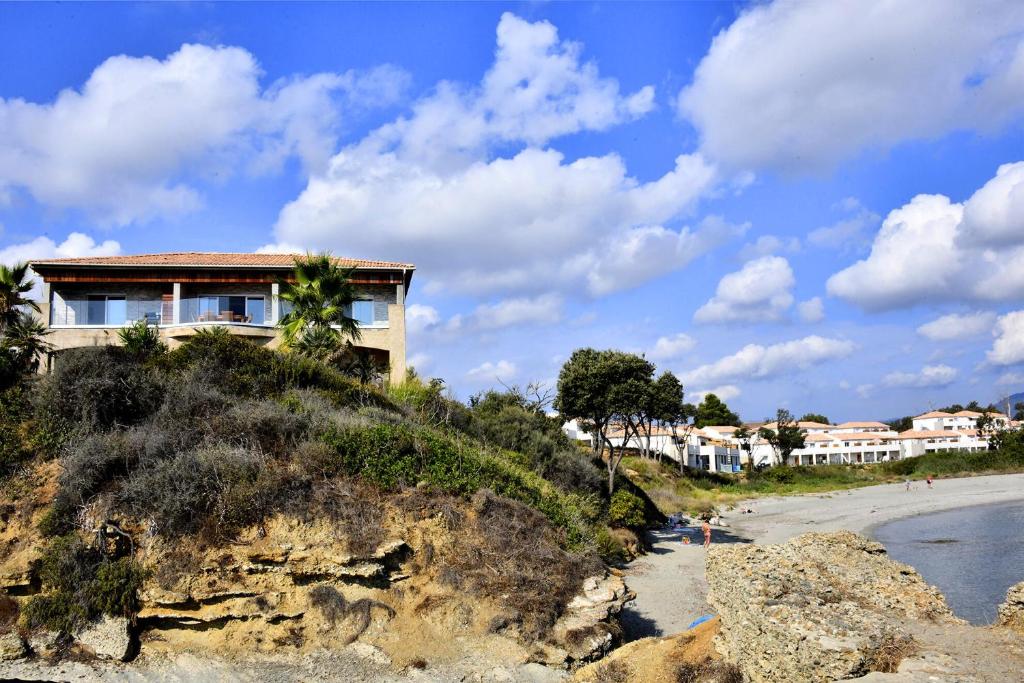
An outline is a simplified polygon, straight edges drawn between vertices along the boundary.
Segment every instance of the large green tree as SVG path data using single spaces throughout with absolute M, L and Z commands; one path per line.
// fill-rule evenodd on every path
M 667 426 L 671 428 L 674 440 L 678 425 L 685 420 L 684 409 L 684 392 L 683 385 L 675 375 L 669 371 L 665 371 L 652 383 L 649 396 L 649 403 L 645 428 L 646 432 L 646 447 L 649 452 L 652 427 L 656 424 Z M 663 453 L 662 449 L 658 450 L 659 461 Z
M 774 429 L 767 425 L 759 429 L 758 434 L 761 438 L 768 442 L 773 449 L 783 465 L 790 465 L 789 461 L 794 450 L 805 448 L 805 433 L 800 428 L 789 411 L 784 409 L 778 409 L 777 411 Z
M 351 281 L 352 269 L 339 267 L 328 253 L 310 254 L 295 259 L 293 281 L 282 282 L 280 288 L 280 299 L 290 304 L 290 310 L 279 320 L 279 325 L 283 330 L 284 346 L 304 354 L 323 359 L 340 349 L 345 338 L 358 341 L 361 335 L 357 322 L 348 314 L 357 293 Z
M 738 426 L 742 424 L 738 415 L 730 410 L 726 404 L 713 393 L 708 393 L 697 407 L 694 421 L 695 427 L 700 428 L 706 426 Z
M 825 424 L 831 424 L 829 418 L 822 414 L 812 413 L 806 413 L 798 420 L 804 422 L 815 422 Z
M 606 447 L 608 452 L 606 459 L 609 496 L 614 492 L 614 479 L 619 464 L 631 439 L 639 440 L 640 422 L 649 402 L 654 366 L 640 356 L 619 351 L 586 348 L 576 350 L 560 371 L 555 402 L 555 407 L 564 419 L 582 419 L 588 421 L 595 430 L 595 452 L 600 455 Z M 622 431 L 622 443 L 617 446 L 612 443 L 608 433 L 613 429 Z

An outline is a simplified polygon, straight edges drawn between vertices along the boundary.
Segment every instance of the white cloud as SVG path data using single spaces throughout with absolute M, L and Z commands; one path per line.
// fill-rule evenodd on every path
M 436 308 L 428 305 L 418 304 L 412 304 L 406 307 L 406 326 L 409 332 L 416 333 L 421 332 L 436 326 L 440 321 L 440 315 Z
M 980 7 L 957 0 L 913 1 L 809 2 L 778 0 L 771 3 L 756 3 L 717 36 L 696 71 L 693 83 L 679 94 L 679 110 L 700 129 L 702 151 L 732 167 L 769 167 L 791 171 L 821 170 L 868 147 L 884 149 L 904 140 L 930 138 L 963 128 L 988 130 L 1005 124 L 1024 111 L 1024 5 L 1014 0 L 995 0 Z
M 749 344 L 736 353 L 709 364 L 704 365 L 682 375 L 684 382 L 705 385 L 739 379 L 763 379 L 801 371 L 828 361 L 847 357 L 854 351 L 855 345 L 850 341 L 813 335 L 804 338 L 765 346 L 757 344 Z
M 919 388 L 947 386 L 955 380 L 958 374 L 956 369 L 947 365 L 940 364 L 925 366 L 918 372 L 904 372 L 900 371 L 889 373 L 883 378 L 882 383 L 888 387 L 912 387 Z
M 728 401 L 739 396 L 742 392 L 740 388 L 734 385 L 723 385 L 707 390 L 694 392 L 690 400 L 698 403 L 703 401 L 708 394 L 713 394 L 723 401 Z
M 979 245 L 996 247 L 1017 244 L 1024 242 L 1024 162 L 1001 165 L 995 177 L 990 180 L 969 199 L 965 206 L 964 218 L 960 239 L 964 246 Z
M 499 381 L 507 381 L 517 376 L 518 370 L 515 364 L 506 360 L 500 360 L 496 362 L 486 362 L 469 370 L 466 374 L 467 379 L 480 383 L 491 383 Z
M 418 372 L 422 372 L 431 366 L 432 359 L 427 353 L 415 353 L 409 357 L 407 363 L 408 367 L 412 367 Z
M 993 334 L 996 338 L 991 349 L 987 354 L 988 360 L 993 364 L 1003 366 L 1024 363 L 1024 310 L 1009 313 L 1000 317 L 996 323 Z
M 956 203 L 942 195 L 918 195 L 907 204 L 888 213 L 867 257 L 831 276 L 826 284 L 828 293 L 848 300 L 867 310 L 885 310 L 931 302 L 1012 300 L 1024 297 L 1024 229 L 1024 203 L 1019 199 L 1024 175 L 1024 161 L 1000 166 L 996 176 L 964 203 Z
M 869 234 L 878 224 L 881 216 L 861 205 L 857 198 L 849 197 L 839 203 L 838 207 L 850 215 L 830 225 L 817 228 L 808 234 L 807 241 L 814 246 L 821 248 L 835 249 L 845 252 L 858 250 L 870 244 Z
M 788 252 L 795 252 L 799 251 L 801 246 L 799 239 L 794 237 L 788 238 L 781 238 L 774 235 L 763 235 L 753 242 L 749 242 L 742 247 L 739 252 L 739 258 L 743 261 L 748 261 L 785 251 Z
M 476 327 L 483 330 L 488 330 L 524 324 L 553 324 L 562 320 L 562 298 L 553 294 L 546 294 L 531 298 L 519 298 L 507 299 L 494 304 L 483 304 L 477 307 L 473 314 L 473 321 Z
M 774 321 L 781 320 L 793 302 L 792 288 L 796 282 L 791 268 L 786 258 L 775 256 L 766 256 L 744 264 L 740 271 L 727 274 L 720 280 L 714 296 L 694 313 L 694 321 L 701 323 L 717 323 Z
M 1006 372 L 997 379 L 996 384 L 1003 386 L 1009 385 L 1024 386 L 1024 372 Z
M 917 332 L 923 336 L 933 341 L 946 341 L 966 339 L 985 335 L 991 331 L 996 319 L 996 314 L 989 312 L 977 312 L 966 314 L 949 314 L 917 327 Z
M 162 60 L 146 57 L 114 56 L 97 66 L 80 89 L 62 90 L 51 103 L 34 103 L 19 99 L 0 100 L 0 195 L 22 188 L 47 207 L 83 209 L 100 221 L 117 225 L 192 210 L 201 204 L 200 191 L 180 179 L 188 174 L 221 180 L 241 165 L 256 173 L 278 168 L 287 157 L 298 156 L 309 169 L 322 169 L 334 147 L 338 115 L 337 100 L 345 95 L 369 102 L 394 95 L 407 77 L 386 66 L 368 75 L 324 73 L 283 80 L 261 87 L 261 70 L 254 56 L 242 48 L 186 45 Z
M 28 242 L 11 245 L 0 250 L 0 263 L 9 265 L 20 262 L 49 258 L 67 258 L 93 256 L 109 256 L 121 253 L 121 248 L 119 242 L 112 240 L 106 240 L 99 244 L 90 236 L 77 232 L 71 232 L 64 241 L 59 244 L 44 235 Z
M 797 311 L 801 320 L 808 323 L 819 322 L 825 318 L 823 302 L 820 297 L 814 297 L 810 299 L 802 302 L 797 305 Z
M 353 253 L 411 260 L 430 272 L 436 285 L 476 294 L 586 291 L 596 297 L 638 284 L 677 268 L 746 229 L 714 218 L 693 229 L 678 226 L 717 181 L 716 170 L 699 155 L 680 155 L 674 168 L 655 180 L 642 183 L 629 175 L 622 159 L 613 153 L 570 161 L 546 144 L 556 137 L 583 130 L 602 130 L 646 113 L 653 105 L 651 88 L 622 96 L 615 80 L 600 77 L 594 64 L 580 62 L 580 45 L 561 40 L 548 22 L 529 23 L 505 13 L 498 27 L 498 45 L 494 63 L 475 88 L 442 82 L 433 93 L 414 104 L 410 114 L 379 128 L 333 157 L 323 173 L 314 174 L 302 194 L 282 210 L 275 227 L 276 240 Z
M 654 346 L 647 355 L 654 360 L 669 360 L 678 358 L 696 346 L 696 341 L 692 337 L 685 333 L 678 333 L 674 335 L 659 337 Z

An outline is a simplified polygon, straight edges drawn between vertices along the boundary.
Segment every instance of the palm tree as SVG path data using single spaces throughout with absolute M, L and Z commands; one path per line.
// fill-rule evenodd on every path
M 14 367 L 18 369 L 24 374 L 31 374 L 38 370 L 42 355 L 52 350 L 52 345 L 45 341 L 44 336 L 50 333 L 45 326 L 32 315 L 21 310 L 15 310 L 13 317 L 7 323 L 0 338 L 0 349 L 8 358 Z
M 357 322 L 347 314 L 355 297 L 355 289 L 351 282 L 352 269 L 346 269 L 337 265 L 329 254 L 310 254 L 295 259 L 294 276 L 295 282 L 282 282 L 279 297 L 291 305 L 291 310 L 281 318 L 279 325 L 284 331 L 284 347 L 302 349 L 302 340 L 309 335 L 308 349 L 318 355 L 323 352 L 325 342 L 333 342 L 333 351 L 340 344 L 343 337 L 359 340 L 361 335 Z
M 16 321 L 21 307 L 28 307 L 39 313 L 40 307 L 33 301 L 23 296 L 34 287 L 34 282 L 28 278 L 28 263 L 19 263 L 9 267 L 0 263 L 0 328 Z

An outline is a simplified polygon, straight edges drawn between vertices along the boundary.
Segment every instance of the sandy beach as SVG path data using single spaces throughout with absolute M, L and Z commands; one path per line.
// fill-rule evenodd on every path
M 741 504 L 722 516 L 727 527 L 713 529 L 713 542 L 781 543 L 801 533 L 845 529 L 869 535 L 872 527 L 897 519 L 951 509 L 1024 500 L 1024 473 L 937 480 L 930 491 L 922 480 L 913 482 L 911 491 L 907 492 L 903 483 L 889 484 L 828 493 L 755 499 Z M 684 531 L 659 530 L 653 533 L 653 552 L 631 564 L 627 572 L 627 582 L 638 598 L 628 609 L 624 622 L 629 636 L 666 635 L 684 630 L 691 622 L 709 611 L 706 601 L 707 585 L 704 578 L 704 551 L 700 544 L 698 528 Z M 681 539 L 685 532 L 691 537 L 691 545 L 683 545 Z M 754 514 L 740 514 L 739 509 L 750 507 Z

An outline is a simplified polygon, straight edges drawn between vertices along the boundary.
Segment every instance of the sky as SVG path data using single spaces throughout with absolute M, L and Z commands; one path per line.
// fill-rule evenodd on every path
M 417 264 L 407 307 L 409 360 L 423 376 L 442 377 L 462 399 L 489 387 L 538 381 L 553 386 L 562 363 L 579 346 L 636 351 L 681 378 L 691 401 L 712 390 L 749 421 L 769 418 L 780 407 L 842 420 L 889 418 L 1024 390 L 1024 4 L 1011 0 L 775 2 L 753 3 L 176 3 L 0 4 L 0 260 L 168 251 L 316 251 Z

